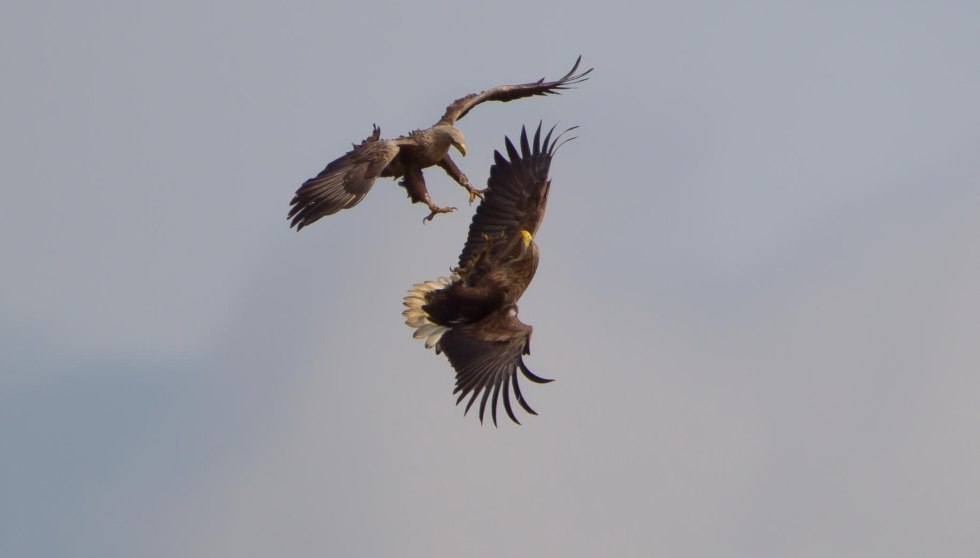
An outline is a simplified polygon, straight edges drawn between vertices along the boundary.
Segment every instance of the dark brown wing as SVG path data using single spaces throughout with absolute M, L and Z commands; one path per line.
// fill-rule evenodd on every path
M 497 406 L 502 391 L 505 411 L 512 421 L 520 425 L 511 407 L 510 395 L 511 385 L 518 402 L 524 410 L 531 414 L 537 414 L 526 402 L 520 390 L 517 373 L 518 369 L 530 380 L 536 383 L 547 383 L 553 380 L 538 377 L 527 368 L 522 357 L 529 352 L 529 343 L 532 327 L 523 323 L 512 313 L 501 311 L 477 323 L 451 328 L 440 339 L 438 346 L 445 353 L 456 372 L 456 385 L 454 393 L 458 393 L 457 405 L 469 395 L 464 414 L 469 410 L 482 391 L 479 416 L 482 423 L 489 399 L 493 423 L 497 425 Z
M 470 94 L 455 101 L 447 107 L 446 111 L 437 124 L 448 124 L 453 125 L 473 108 L 479 104 L 488 101 L 498 101 L 505 102 L 526 97 L 541 95 L 557 94 L 575 84 L 588 80 L 585 76 L 591 72 L 593 68 L 576 75 L 575 73 L 581 61 L 580 55 L 571 70 L 563 77 L 557 81 L 545 82 L 543 77 L 536 82 L 514 85 L 503 85 L 492 88 L 479 93 Z
M 400 148 L 397 142 L 390 140 L 381 140 L 379 127 L 375 126 L 372 135 L 341 157 L 331 162 L 315 177 L 308 179 L 297 191 L 291 202 L 291 208 L 287 217 L 291 219 L 291 227 L 296 227 L 297 231 L 323 217 L 357 205 L 371 188 L 375 180 L 398 153 Z
M 491 168 L 485 198 L 478 207 L 471 223 L 467 239 L 459 258 L 459 267 L 464 267 L 474 258 L 489 249 L 488 242 L 498 238 L 507 239 L 525 229 L 535 235 L 544 215 L 550 183 L 548 175 L 553 156 L 560 143 L 561 133 L 552 140 L 554 126 L 542 140 L 540 122 L 532 141 L 528 141 L 526 130 L 522 127 L 519 152 L 508 137 L 505 141 L 508 160 L 497 150 L 494 154 L 495 163 Z

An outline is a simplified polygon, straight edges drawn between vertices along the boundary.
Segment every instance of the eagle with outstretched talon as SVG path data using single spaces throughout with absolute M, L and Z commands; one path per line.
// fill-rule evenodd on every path
M 430 128 L 414 131 L 394 139 L 381 139 L 379 126 L 374 126 L 372 134 L 341 157 L 331 162 L 316 176 L 305 181 L 293 197 L 288 215 L 292 226 L 299 230 L 323 217 L 357 205 L 369 191 L 378 177 L 401 178 L 399 185 L 405 188 L 412 203 L 424 203 L 430 211 L 423 221 L 430 221 L 436 214 L 452 212 L 455 208 L 438 206 L 430 199 L 422 170 L 437 165 L 469 192 L 470 204 L 484 192 L 474 188 L 449 155 L 450 148 L 455 148 L 465 157 L 466 151 L 464 136 L 455 123 L 480 103 L 491 101 L 505 102 L 532 96 L 557 94 L 575 84 L 585 81 L 592 69 L 576 74 L 581 60 L 580 55 L 571 70 L 559 80 L 545 82 L 543 78 L 535 82 L 516 85 L 502 85 L 463 97 L 450 104 L 441 118 Z

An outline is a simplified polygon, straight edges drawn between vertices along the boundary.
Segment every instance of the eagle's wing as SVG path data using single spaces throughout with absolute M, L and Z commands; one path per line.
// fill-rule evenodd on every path
M 505 102 L 530 96 L 556 94 L 572 85 L 579 83 L 587 79 L 585 76 L 591 72 L 592 68 L 576 75 L 575 72 L 580 64 L 581 56 L 579 56 L 571 70 L 563 77 L 556 81 L 545 82 L 543 78 L 535 82 L 516 85 L 503 85 L 492 88 L 479 93 L 474 93 L 458 99 L 448 106 L 445 113 L 437 124 L 446 124 L 453 125 L 478 104 L 488 101 L 498 101 Z
M 509 138 L 505 138 L 507 159 L 497 150 L 494 154 L 495 163 L 491 168 L 485 198 L 478 207 L 471 223 L 467 239 L 459 258 L 460 268 L 464 267 L 486 250 L 498 239 L 505 239 L 524 230 L 535 234 L 543 218 L 550 184 L 548 175 L 552 158 L 560 142 L 561 133 L 552 140 L 554 126 L 542 140 L 540 122 L 532 141 L 528 140 L 526 130 L 522 128 L 519 152 Z
M 346 154 L 331 162 L 316 176 L 307 180 L 297 191 L 291 202 L 291 208 L 288 215 L 292 226 L 299 230 L 323 217 L 357 205 L 371 188 L 375 180 L 390 162 L 396 157 L 400 149 L 399 140 L 380 140 L 380 130 L 376 125 L 372 134 Z
M 491 401 L 491 414 L 494 424 L 497 424 L 497 405 L 502 390 L 504 408 L 511 420 L 520 425 L 513 411 L 510 400 L 511 385 L 518 403 L 529 413 L 537 414 L 527 403 L 520 391 L 517 372 L 518 368 L 530 380 L 536 383 L 547 383 L 553 380 L 538 377 L 529 370 L 523 361 L 523 355 L 529 354 L 529 343 L 532 327 L 521 322 L 511 313 L 497 313 L 480 322 L 451 328 L 443 334 L 437 347 L 445 353 L 456 372 L 456 386 L 454 392 L 459 394 L 457 404 L 470 394 L 464 413 L 468 411 L 482 390 L 483 395 L 480 404 L 479 415 L 482 423 L 488 399 Z

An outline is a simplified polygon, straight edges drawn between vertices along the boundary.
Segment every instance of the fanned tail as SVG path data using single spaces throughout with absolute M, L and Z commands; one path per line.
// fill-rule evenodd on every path
M 416 284 L 408 292 L 408 296 L 404 297 L 403 305 L 407 307 L 403 312 L 406 325 L 415 329 L 413 339 L 425 339 L 425 347 L 429 349 L 434 347 L 437 354 L 441 352 L 437 345 L 443 334 L 447 332 L 449 328 L 432 322 L 424 307 L 429 301 L 427 297 L 430 293 L 444 288 L 461 279 L 454 273 L 449 277 L 441 277 L 437 279 Z

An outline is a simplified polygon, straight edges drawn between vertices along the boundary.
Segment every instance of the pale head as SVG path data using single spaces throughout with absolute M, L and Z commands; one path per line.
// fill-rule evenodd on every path
M 448 149 L 449 146 L 454 146 L 464 157 L 466 154 L 466 148 L 464 136 L 460 130 L 454 126 L 442 124 L 432 127 L 433 136 L 439 144 L 444 145 Z

